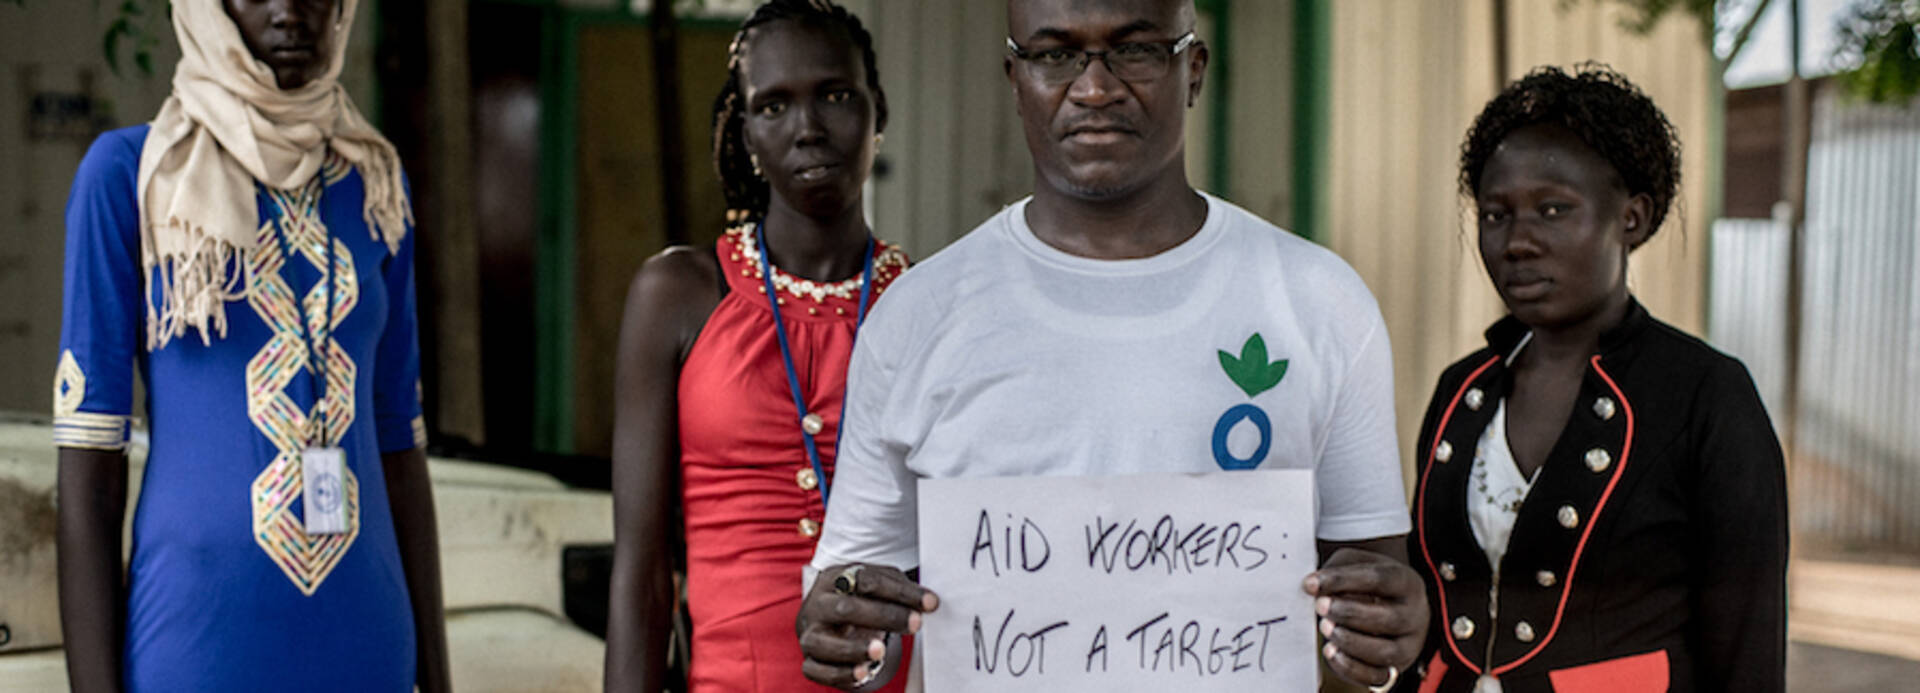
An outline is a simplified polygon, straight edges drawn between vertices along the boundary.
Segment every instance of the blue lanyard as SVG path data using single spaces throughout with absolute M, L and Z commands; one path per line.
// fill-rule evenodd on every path
M 328 428 L 324 405 L 328 389 L 327 364 L 316 345 L 316 336 L 302 302 L 296 293 L 292 298 L 295 303 L 302 334 L 308 354 L 308 362 L 314 383 L 315 413 L 318 418 L 320 443 L 322 447 L 327 445 Z M 334 262 L 332 248 L 333 240 L 330 229 L 324 224 L 320 224 L 325 239 L 321 252 L 326 295 L 322 320 L 330 332 L 335 300 Z M 279 212 L 279 217 L 274 224 L 274 236 L 282 252 L 282 276 L 286 278 L 286 269 L 292 265 L 295 257 L 286 235 L 284 225 L 289 216 L 284 206 L 269 194 Z
M 787 378 L 796 409 L 806 453 L 817 480 L 823 506 L 828 502 L 828 479 L 818 454 L 814 434 L 806 430 L 805 419 L 809 414 L 799 385 L 789 340 L 786 332 L 773 277 L 773 268 L 765 240 L 764 221 L 756 226 L 755 236 L 766 293 L 770 306 Z M 856 317 L 855 340 L 870 302 L 873 271 L 875 241 L 870 235 L 867 241 L 860 285 L 860 298 Z M 835 455 L 838 462 L 839 442 L 844 439 L 846 397 L 843 391 L 840 417 L 841 427 L 836 436 Z

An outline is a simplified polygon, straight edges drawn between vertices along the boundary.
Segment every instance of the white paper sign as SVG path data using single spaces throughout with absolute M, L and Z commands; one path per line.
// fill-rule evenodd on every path
M 1311 470 L 1279 470 L 1177 475 L 994 478 L 923 480 L 918 486 L 921 581 L 941 597 L 940 609 L 926 617 L 919 647 L 927 693 L 966 691 L 1315 691 L 1318 673 L 1311 599 L 1300 583 L 1315 566 Z

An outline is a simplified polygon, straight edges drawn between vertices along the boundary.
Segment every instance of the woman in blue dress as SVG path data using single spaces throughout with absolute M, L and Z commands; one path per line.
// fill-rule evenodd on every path
M 56 445 L 60 446 L 60 603 L 71 682 L 75 691 L 446 690 L 447 670 L 433 509 L 422 444 L 410 210 L 399 160 L 391 144 L 365 121 L 336 81 L 357 0 L 173 0 L 172 19 L 182 51 L 171 94 L 153 123 L 102 134 L 81 163 L 68 205 L 62 338 L 54 396 Z M 120 539 L 127 503 L 127 443 L 136 370 L 144 383 L 151 443 L 133 523 L 131 560 L 122 576 Z

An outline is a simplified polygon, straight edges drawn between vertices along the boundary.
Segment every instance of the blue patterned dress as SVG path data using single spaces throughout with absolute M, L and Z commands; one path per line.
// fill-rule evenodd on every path
M 314 181 L 300 191 L 259 191 L 259 243 L 239 259 L 246 298 L 226 303 L 227 334 L 208 345 L 193 331 L 150 353 L 146 346 L 146 314 L 135 189 L 138 160 L 149 128 L 143 125 L 106 133 L 95 142 L 79 167 L 68 206 L 61 350 L 55 388 L 55 443 L 61 447 L 119 450 L 127 443 L 136 369 L 145 383 L 151 445 L 134 517 L 125 646 L 125 677 L 129 691 L 408 691 L 414 683 L 415 630 L 379 455 L 422 444 L 411 232 L 395 254 L 370 232 L 363 215 L 363 180 L 347 161 L 333 156 Z M 318 420 L 346 452 L 346 532 L 310 537 L 303 527 L 300 458 Z M 302 317 L 308 320 L 329 383 L 319 404 Z M 330 260 L 335 284 L 330 311 L 322 278 Z

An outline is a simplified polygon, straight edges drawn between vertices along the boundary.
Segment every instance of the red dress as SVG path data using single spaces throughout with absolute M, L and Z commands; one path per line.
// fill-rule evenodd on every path
M 802 567 L 811 559 L 825 511 L 800 432 L 750 225 L 729 230 L 716 244 L 719 263 L 730 289 L 708 319 L 683 365 L 678 384 L 679 428 L 688 566 L 687 591 L 693 632 L 691 690 L 698 693 L 829 691 L 806 680 L 794 627 L 801 596 Z M 823 467 L 831 478 L 848 361 L 853 343 L 859 299 L 858 277 L 843 283 L 811 283 L 775 269 L 777 288 L 800 388 L 810 410 L 825 420 L 816 442 Z M 906 266 L 907 258 L 898 248 L 881 243 L 875 247 L 873 301 Z M 906 677 L 898 675 L 886 691 L 902 690 Z

